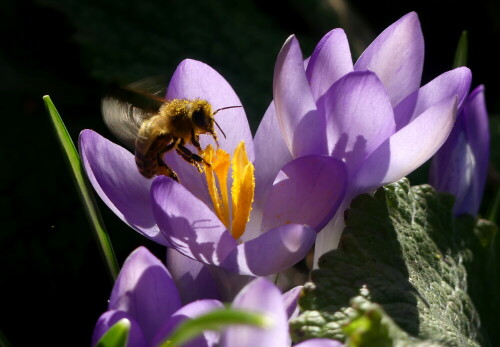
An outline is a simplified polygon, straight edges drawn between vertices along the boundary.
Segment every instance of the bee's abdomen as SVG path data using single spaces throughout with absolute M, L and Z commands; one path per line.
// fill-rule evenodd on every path
M 135 161 L 139 171 L 145 178 L 151 178 L 157 175 L 165 175 L 173 178 L 176 177 L 175 173 L 169 168 L 166 165 L 161 158 L 164 153 L 173 147 L 172 138 L 168 135 L 163 135 L 157 137 L 151 144 L 145 153 L 139 150 L 140 148 L 136 142 Z
M 141 154 L 137 152 L 135 154 L 135 160 L 138 170 L 143 176 L 147 178 L 151 178 L 157 174 L 158 168 L 157 154 L 149 152 L 145 155 Z

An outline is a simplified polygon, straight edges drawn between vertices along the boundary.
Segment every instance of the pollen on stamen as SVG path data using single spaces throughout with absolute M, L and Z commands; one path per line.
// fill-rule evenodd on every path
M 204 158 L 211 166 L 205 165 L 205 172 L 207 183 L 208 191 L 213 203 L 214 209 L 217 215 L 228 229 L 230 226 L 229 201 L 227 186 L 227 178 L 230 165 L 230 156 L 224 151 L 218 148 L 215 152 L 210 144 L 204 151 Z
M 255 184 L 254 171 L 254 166 L 249 160 L 245 149 L 244 142 L 240 142 L 235 151 L 232 162 L 232 173 L 233 183 L 231 189 L 233 211 L 231 233 L 235 239 L 239 239 L 244 233 L 246 225 L 249 221 L 254 197 Z
M 237 146 L 231 161 L 229 154 L 220 148 L 215 152 L 211 146 L 207 146 L 204 152 L 204 158 L 211 166 L 206 165 L 205 169 L 208 191 L 213 203 L 214 209 L 218 217 L 230 231 L 232 235 L 235 239 L 239 239 L 243 234 L 250 217 L 252 202 L 253 204 L 255 186 L 254 171 L 254 166 L 248 159 L 243 141 Z M 231 196 L 229 199 L 227 181 L 230 165 L 232 170 L 232 177 Z

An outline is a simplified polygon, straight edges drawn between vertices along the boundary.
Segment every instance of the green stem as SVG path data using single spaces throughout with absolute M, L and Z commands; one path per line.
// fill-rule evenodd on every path
M 69 165 L 72 173 L 72 177 L 87 215 L 93 228 L 94 233 L 98 246 L 106 264 L 109 274 L 114 283 L 119 271 L 119 267 L 109 237 L 107 233 L 92 190 L 85 174 L 84 174 L 80 158 L 75 146 L 56 108 L 48 95 L 43 98 L 58 140 L 67 162 Z

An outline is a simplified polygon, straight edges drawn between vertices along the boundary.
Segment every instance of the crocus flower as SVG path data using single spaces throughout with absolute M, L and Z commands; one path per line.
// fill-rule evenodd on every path
M 227 138 L 219 137 L 220 148 L 216 149 L 212 137 L 200 135 L 201 148 L 205 148 L 205 157 L 212 163 L 202 174 L 171 151 L 163 159 L 178 175 L 182 185 L 163 175 L 150 181 L 139 174 L 132 154 L 90 130 L 83 130 L 79 142 L 82 161 L 90 181 L 103 201 L 123 220 L 133 228 L 152 240 L 175 249 L 186 256 L 209 265 L 214 265 L 236 273 L 248 275 L 270 275 L 288 268 L 303 258 L 314 243 L 317 231 L 321 230 L 331 218 L 341 203 L 345 192 L 346 172 L 344 163 L 340 160 L 322 155 L 310 155 L 283 163 L 278 170 L 270 172 L 265 166 L 275 167 L 264 158 L 259 161 L 259 167 L 254 168 L 255 150 L 244 108 L 233 108 L 218 113 L 216 120 L 225 133 Z M 240 105 L 240 101 L 227 81 L 208 65 L 192 60 L 185 60 L 177 68 L 167 89 L 166 100 L 206 98 L 214 109 Z M 274 152 L 273 142 L 268 142 L 266 146 L 265 152 Z M 272 160 L 266 153 L 260 152 L 265 157 Z
M 431 157 L 447 139 L 455 120 L 457 107 L 461 105 L 469 90 L 471 77 L 469 69 L 462 67 L 446 72 L 420 88 L 424 54 L 424 43 L 417 14 L 412 12 L 404 16 L 381 33 L 353 65 L 346 35 L 342 29 L 334 29 L 323 37 L 305 64 L 297 39 L 293 35 L 286 41 L 277 59 L 274 75 L 273 101 L 260 125 L 255 138 L 257 153 L 266 141 L 272 142 L 275 149 L 264 157 L 256 155 L 256 169 L 260 166 L 259 160 L 275 164 L 274 168 L 267 166 L 267 171 L 276 173 L 282 162 L 310 154 L 326 154 L 345 162 L 348 172 L 347 192 L 342 206 L 329 224 L 318 236 L 316 243 L 315 258 L 336 247 L 343 228 L 343 212 L 353 197 L 360 193 L 371 192 L 381 186 L 398 180 L 411 172 Z
M 127 346 L 132 347 L 141 346 L 156 346 L 167 338 L 180 323 L 225 306 L 218 300 L 200 300 L 181 306 L 178 290 L 166 267 L 144 247 L 139 247 L 127 258 L 113 287 L 107 311 L 100 316 L 95 327 L 92 340 L 94 346 L 110 327 L 123 318 L 127 319 L 131 325 Z M 249 283 L 237 296 L 231 305 L 231 307 L 260 313 L 268 316 L 272 324 L 267 330 L 246 326 L 230 326 L 221 333 L 206 331 L 200 336 L 185 345 L 190 346 L 290 346 L 290 338 L 288 334 L 288 326 L 289 312 L 294 312 L 299 291 L 295 290 L 283 295 L 270 281 L 260 278 Z M 301 346 L 340 346 L 337 341 L 316 339 L 304 342 Z M 204 286 L 199 281 L 196 286 Z
M 451 193 L 456 196 L 453 210 L 456 216 L 463 213 L 477 215 L 480 205 L 485 184 L 489 159 L 489 143 L 490 139 L 487 113 L 484 96 L 484 86 L 479 86 L 471 92 L 460 111 L 454 127 L 446 142 L 434 157 L 430 172 L 430 182 L 437 190 Z
M 151 342 L 160 328 L 181 306 L 180 298 L 175 285 L 168 271 L 163 264 L 144 247 L 140 247 L 130 254 L 126 260 L 116 280 L 109 300 L 108 309 L 98 320 L 92 339 L 92 345 L 96 344 L 109 328 L 121 319 L 125 318 L 129 320 L 131 324 L 128 346 L 146 346 Z

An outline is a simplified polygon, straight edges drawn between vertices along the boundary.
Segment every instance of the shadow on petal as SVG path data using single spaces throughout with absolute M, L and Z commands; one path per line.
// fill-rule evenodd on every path
M 268 231 L 256 238 L 238 245 L 224 260 L 221 265 L 225 268 L 233 272 L 246 275 L 267 276 L 284 270 L 294 265 L 304 257 L 313 245 L 316 235 L 316 230 L 304 225 L 291 224 L 284 225 Z
M 208 266 L 198 261 L 192 259 L 184 255 L 172 248 L 167 248 L 167 266 L 176 284 L 183 303 L 186 304 L 201 299 L 215 299 L 220 300 L 221 298 L 218 291 L 216 282 L 211 274 Z
M 157 177 L 153 183 L 151 192 L 153 212 L 162 233 L 175 249 L 186 256 L 206 264 L 217 265 L 235 248 L 236 242 L 229 232 L 212 210 L 180 184 L 167 177 Z
M 170 229 L 175 231 L 175 236 L 166 237 L 171 243 L 173 248 L 185 255 L 208 265 L 219 265 L 220 263 L 234 247 L 236 242 L 227 230 L 219 236 L 218 241 L 213 241 L 200 237 L 203 234 L 209 233 L 212 231 L 220 230 L 220 224 L 214 223 L 209 219 L 202 219 L 191 221 L 182 217 L 174 217 L 169 220 Z

